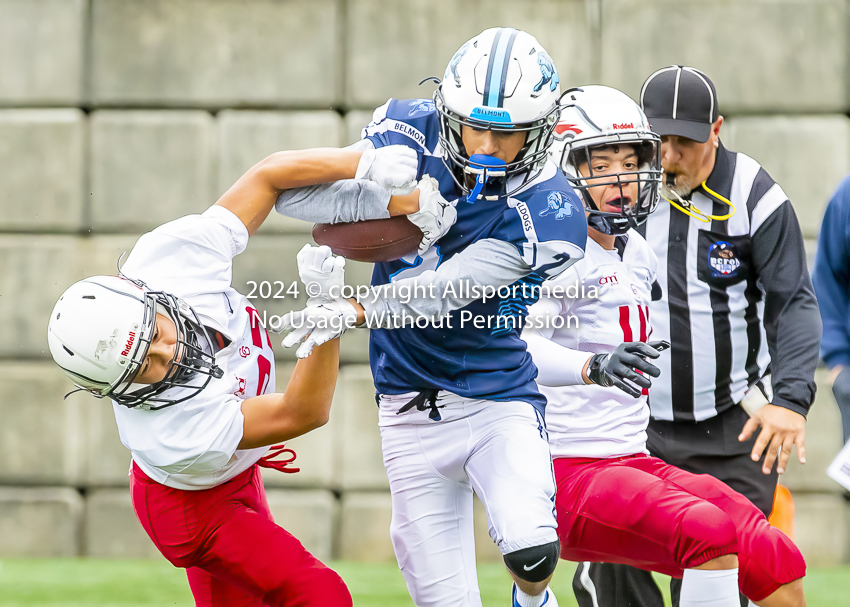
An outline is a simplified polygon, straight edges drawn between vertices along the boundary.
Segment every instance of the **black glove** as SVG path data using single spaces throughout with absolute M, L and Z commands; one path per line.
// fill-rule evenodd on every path
M 628 342 L 619 345 L 611 354 L 597 354 L 591 359 L 588 369 L 587 376 L 594 383 L 604 387 L 615 386 L 635 398 L 641 396 L 641 389 L 651 387 L 651 381 L 636 371 L 640 371 L 653 377 L 657 377 L 661 374 L 658 368 L 642 357 L 648 357 L 654 359 L 659 357 L 660 353 L 648 344 L 641 342 Z

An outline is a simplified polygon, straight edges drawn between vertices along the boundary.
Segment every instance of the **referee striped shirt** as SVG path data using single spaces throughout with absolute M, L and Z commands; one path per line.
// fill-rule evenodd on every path
M 732 211 L 719 197 L 730 199 L 736 210 L 729 219 L 702 222 L 677 209 L 664 199 L 640 230 L 658 256 L 658 280 L 663 296 L 651 305 L 652 340 L 667 339 L 672 345 L 655 363 L 662 370 L 649 392 L 652 418 L 679 421 L 702 421 L 739 403 L 747 390 L 771 369 L 775 404 L 806 414 L 815 394 L 814 372 L 818 359 L 821 325 L 806 263 L 803 239 L 794 211 L 783 190 L 753 158 L 725 149 L 721 143 L 711 176 L 687 198 L 706 215 L 722 216 Z

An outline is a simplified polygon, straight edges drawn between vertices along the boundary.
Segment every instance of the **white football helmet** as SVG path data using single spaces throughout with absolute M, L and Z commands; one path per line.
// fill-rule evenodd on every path
M 60 297 L 51 314 L 48 326 L 48 345 L 54 360 L 79 388 L 87 391 L 99 398 L 108 397 L 121 405 L 155 410 L 176 404 L 194 396 L 207 386 L 212 377 L 221 378 L 222 372 L 215 364 L 214 354 L 204 351 L 211 342 L 205 329 L 192 308 L 183 301 L 167 293 L 149 291 L 144 284 L 118 276 L 94 276 L 75 283 Z M 177 341 L 170 369 L 162 381 L 150 385 L 132 384 L 147 354 L 154 331 L 157 312 L 169 317 L 177 329 Z M 171 399 L 160 395 L 173 386 L 183 389 Z
M 440 138 L 443 160 L 461 191 L 469 196 L 468 175 L 478 175 L 488 170 L 506 179 L 511 176 L 525 174 L 530 179 L 544 166 L 558 116 L 559 77 L 552 59 L 532 35 L 512 28 L 493 28 L 484 31 L 461 46 L 447 66 L 444 78 L 433 95 L 440 122 Z M 482 129 L 526 132 L 525 144 L 513 161 L 494 169 L 492 165 L 471 162 L 461 137 L 461 125 Z
M 561 110 L 560 120 L 555 129 L 555 140 L 550 149 L 550 153 L 575 189 L 582 192 L 586 209 L 589 213 L 588 224 L 606 234 L 620 234 L 643 223 L 658 204 L 658 190 L 661 179 L 660 152 L 660 137 L 651 131 L 648 120 L 638 104 L 619 90 L 606 86 L 593 85 L 575 88 L 565 91 L 560 100 Z M 632 144 L 638 155 L 638 170 L 618 173 L 609 176 L 614 183 L 622 185 L 638 183 L 638 199 L 632 206 L 624 205 L 619 213 L 600 212 L 587 190 L 587 183 L 577 167 L 586 162 L 590 170 L 589 178 L 594 177 L 590 159 L 590 150 L 598 146 L 614 146 L 620 144 Z

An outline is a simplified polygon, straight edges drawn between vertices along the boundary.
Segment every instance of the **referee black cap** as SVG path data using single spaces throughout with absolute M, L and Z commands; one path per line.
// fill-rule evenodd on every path
M 671 135 L 683 137 L 703 143 L 708 140 L 711 130 L 711 126 L 717 119 L 719 115 L 716 93 L 713 83 L 703 72 L 691 67 L 675 65 L 660 69 L 649 76 L 642 86 L 640 97 L 641 106 L 648 118 L 653 131 L 660 135 Z

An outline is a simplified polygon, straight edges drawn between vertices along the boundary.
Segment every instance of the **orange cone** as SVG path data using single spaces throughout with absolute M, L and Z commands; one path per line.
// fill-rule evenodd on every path
M 794 537 L 794 516 L 795 508 L 793 498 L 788 488 L 779 483 L 776 488 L 773 504 L 773 509 L 768 519 L 770 524 L 780 530 L 793 541 Z

